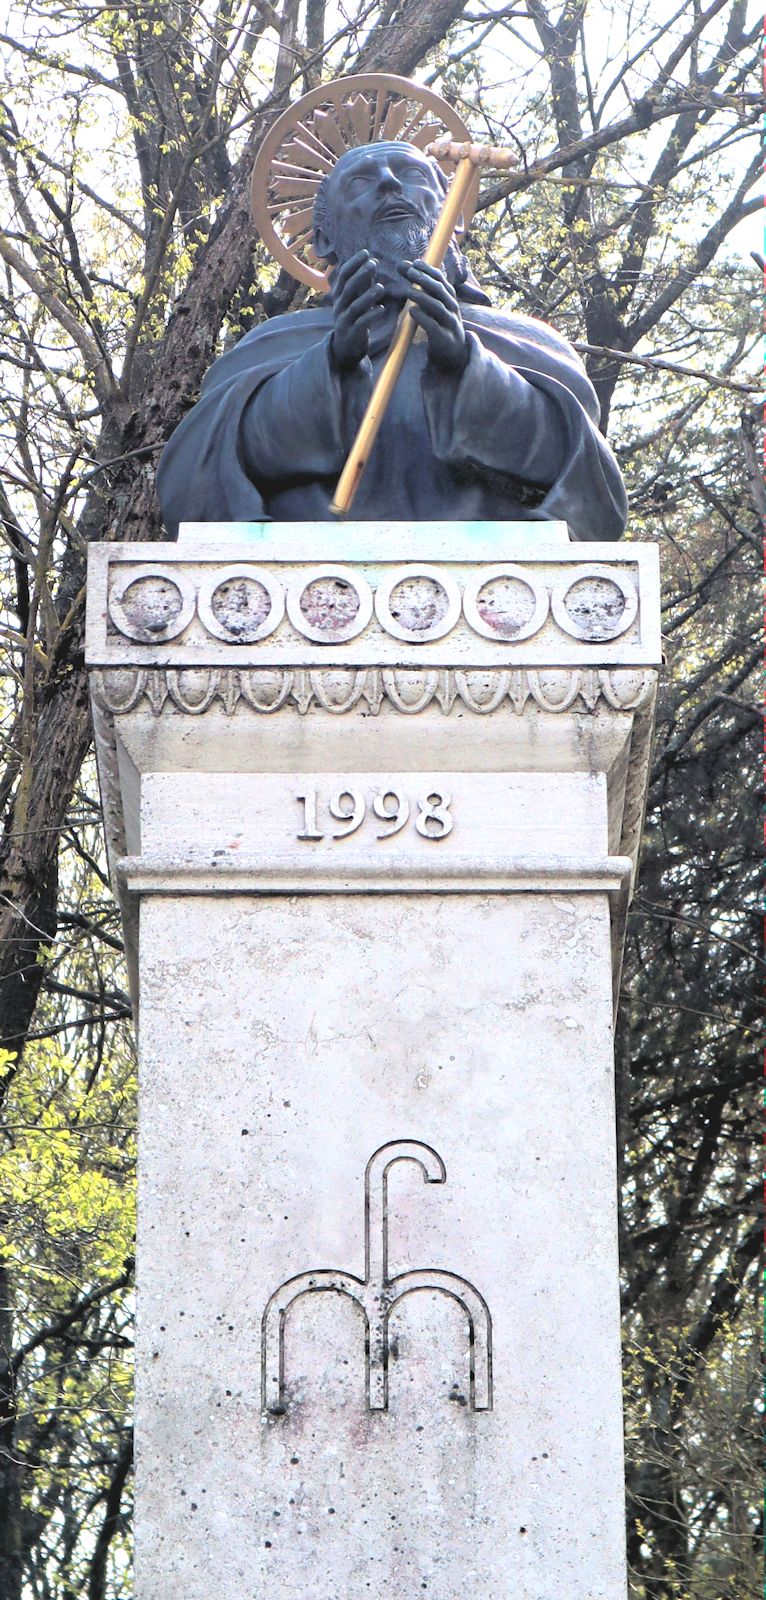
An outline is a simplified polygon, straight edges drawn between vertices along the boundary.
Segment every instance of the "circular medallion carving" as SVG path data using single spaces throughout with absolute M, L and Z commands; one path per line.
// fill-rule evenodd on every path
M 214 573 L 201 580 L 197 602 L 200 619 L 208 632 L 223 642 L 249 644 L 268 636 L 276 629 L 284 616 L 285 602 L 282 586 L 271 575 L 260 568 L 242 565 L 215 569 Z
M 111 584 L 108 603 L 110 617 L 118 631 L 130 639 L 145 643 L 162 643 L 179 638 L 194 616 L 196 601 L 194 586 L 189 578 L 174 569 L 148 565 L 132 565 L 117 573 Z
M 506 642 L 525 640 L 539 631 L 548 617 L 549 597 L 544 583 L 522 567 L 510 564 L 482 569 L 469 580 L 463 598 L 463 611 L 469 626 L 482 637 Z
M 638 609 L 637 590 L 617 568 L 595 566 L 575 568 L 557 581 L 552 593 L 551 604 L 554 617 L 560 628 L 571 637 L 588 642 L 605 642 L 616 638 L 625 632 L 634 620 Z
M 444 571 L 428 565 L 414 565 L 395 569 L 378 587 L 375 596 L 375 608 L 378 619 L 384 630 L 398 639 L 410 643 L 426 642 L 442 638 L 453 629 L 460 615 L 460 594 L 456 583 Z
M 343 566 L 330 564 L 300 575 L 290 585 L 287 595 L 287 612 L 293 627 L 305 638 L 321 644 L 345 643 L 361 633 L 370 621 L 373 608 L 372 593 L 367 581 Z

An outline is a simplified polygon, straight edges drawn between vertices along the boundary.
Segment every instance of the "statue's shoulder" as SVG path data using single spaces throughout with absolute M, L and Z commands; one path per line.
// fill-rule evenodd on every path
M 491 333 L 496 333 L 565 359 L 582 370 L 583 363 L 569 340 L 552 326 L 530 315 L 498 307 L 477 307 L 471 309 L 471 316 Z
M 485 345 L 505 363 L 524 372 L 537 373 L 562 385 L 575 397 L 592 421 L 598 422 L 599 404 L 582 360 L 568 339 L 548 324 L 531 316 L 502 308 L 477 306 L 472 308 L 465 324 L 474 330 Z
M 331 312 L 327 307 L 321 306 L 316 308 L 296 310 L 272 318 L 252 329 L 213 362 L 203 382 L 202 393 L 206 394 L 246 374 L 252 376 L 262 371 L 264 377 L 276 371 L 322 339 L 332 326 Z
M 297 335 L 304 339 L 315 333 L 321 338 L 331 321 L 330 309 L 326 305 L 289 311 L 260 323 L 241 338 L 232 348 L 238 350 L 252 347 L 267 341 L 279 341 L 292 338 Z

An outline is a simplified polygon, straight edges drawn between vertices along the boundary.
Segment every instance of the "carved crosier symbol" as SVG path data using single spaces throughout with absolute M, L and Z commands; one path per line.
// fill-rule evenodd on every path
M 420 1166 L 426 1183 L 444 1183 L 447 1169 L 437 1152 L 420 1141 L 394 1141 L 379 1148 L 368 1161 L 365 1176 L 365 1280 L 346 1272 L 326 1269 L 302 1273 L 284 1282 L 269 1299 L 262 1320 L 262 1400 L 264 1410 L 275 1416 L 286 1412 L 284 1375 L 285 1329 L 289 1310 L 301 1296 L 326 1291 L 347 1295 L 363 1309 L 366 1326 L 367 1403 L 371 1410 L 386 1411 L 388 1406 L 389 1323 L 392 1310 L 406 1295 L 419 1291 L 438 1291 L 457 1301 L 467 1316 L 469 1341 L 469 1402 L 471 1410 L 492 1410 L 491 1318 L 484 1298 L 465 1278 L 441 1269 L 424 1269 L 388 1276 L 388 1171 L 395 1162 L 409 1160 Z

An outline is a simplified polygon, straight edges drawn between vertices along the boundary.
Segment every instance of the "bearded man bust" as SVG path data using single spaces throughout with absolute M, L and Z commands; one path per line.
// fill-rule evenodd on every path
M 574 540 L 616 540 L 623 532 L 628 504 L 617 463 L 598 427 L 599 407 L 584 367 L 570 344 L 546 324 L 523 315 L 493 308 L 453 244 L 442 270 L 424 265 L 423 256 L 444 197 L 446 181 L 437 164 L 408 143 L 376 143 L 347 151 L 320 184 L 313 211 L 313 249 L 332 266 L 330 303 L 280 316 L 253 330 L 210 367 L 198 401 L 170 439 L 160 461 L 157 483 L 166 528 L 176 538 L 180 521 L 327 521 L 332 495 L 407 298 L 419 329 L 385 416 L 354 502 L 355 520 L 564 520 Z

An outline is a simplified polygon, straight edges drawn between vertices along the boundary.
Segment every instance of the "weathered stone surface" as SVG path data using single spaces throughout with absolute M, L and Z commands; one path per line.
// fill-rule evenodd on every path
M 279 555 L 279 536 L 273 531 L 248 545 L 191 542 L 172 545 L 94 546 L 89 569 L 88 657 L 92 665 L 122 665 L 128 640 L 137 666 L 318 666 L 332 664 L 463 668 L 553 665 L 619 667 L 655 664 L 660 646 L 656 551 L 652 546 L 588 544 L 585 548 L 546 541 L 544 523 L 538 545 L 523 541 L 512 557 L 501 559 L 504 525 L 484 525 L 501 533 L 466 541 L 464 556 L 457 553 L 454 533 L 425 541 L 438 558 L 391 560 L 367 527 L 349 543 L 346 560 L 325 562 L 315 558 L 316 541 L 291 533 L 286 558 Z
M 484 897 L 151 898 L 142 909 L 142 1111 L 138 1432 L 137 1593 L 141 1600 L 244 1600 L 351 1600 L 405 1596 L 612 1600 L 623 1594 L 622 1465 L 607 895 Z M 412 1158 L 393 1166 L 388 1182 L 389 1272 L 452 1272 L 484 1298 L 491 1318 L 492 1410 L 471 1407 L 468 1317 L 443 1289 L 413 1292 L 390 1318 L 387 1410 L 367 1406 L 364 1317 L 348 1294 L 308 1291 L 286 1314 L 284 1390 L 276 1398 L 269 1366 L 266 1413 L 261 1410 L 261 1324 L 269 1299 L 293 1275 L 332 1270 L 365 1279 L 365 1166 L 391 1140 L 430 1146 L 445 1164 L 446 1180 L 428 1183 Z M 379 1221 L 369 1243 L 381 1248 Z
M 371 558 L 372 528 L 348 534 L 349 562 L 310 560 L 293 527 L 280 563 L 278 528 L 258 551 L 155 549 L 155 568 L 176 585 L 189 620 L 164 646 L 145 634 L 177 625 L 158 587 L 149 604 L 129 551 L 96 556 L 90 629 L 99 759 L 110 847 L 140 999 L 141 1092 L 137 1442 L 137 1600 L 415 1600 L 564 1600 L 625 1600 L 611 1017 L 625 913 L 638 852 L 658 655 L 653 556 L 634 546 L 632 562 L 571 563 L 566 547 L 538 558 L 473 530 L 464 562 L 427 529 L 413 530 L 407 574 Z M 436 665 L 389 629 L 441 628 L 446 618 L 422 584 L 457 590 L 459 616 L 443 636 Z M 259 631 L 281 594 L 296 660 Z M 368 621 L 353 639 L 340 637 L 359 620 L 348 598 L 368 585 Z M 537 635 L 525 596 L 536 588 L 547 619 Z M 340 642 L 315 648 L 302 626 L 320 631 L 328 622 Z M 618 640 L 609 636 L 622 601 L 633 613 Z

